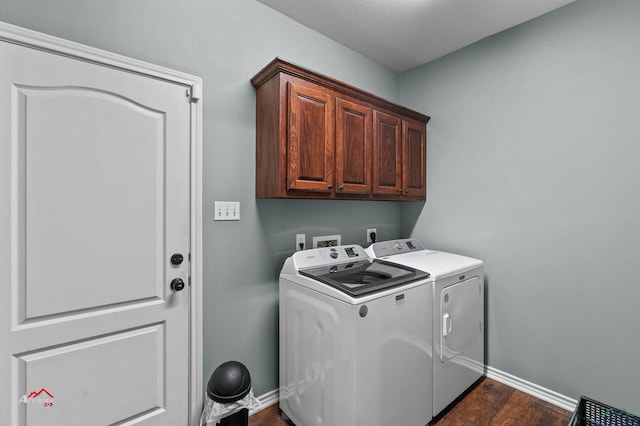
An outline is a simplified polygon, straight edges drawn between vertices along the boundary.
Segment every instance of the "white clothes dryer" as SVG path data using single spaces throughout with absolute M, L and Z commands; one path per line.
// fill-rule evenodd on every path
M 433 345 L 434 349 L 433 364 L 433 416 L 436 416 L 482 376 L 485 370 L 484 357 L 484 263 L 480 260 L 455 254 L 426 249 L 421 243 L 414 239 L 402 239 L 374 243 L 365 250 L 371 257 L 383 259 L 430 273 L 434 280 L 433 289 Z
M 431 315 L 424 307 L 432 304 L 432 288 L 429 274 L 410 267 L 378 259 L 371 259 L 361 246 L 351 245 L 298 251 L 285 261 L 279 279 L 279 356 L 280 408 L 298 426 L 386 426 L 395 424 L 405 426 L 424 426 L 432 420 L 432 334 Z

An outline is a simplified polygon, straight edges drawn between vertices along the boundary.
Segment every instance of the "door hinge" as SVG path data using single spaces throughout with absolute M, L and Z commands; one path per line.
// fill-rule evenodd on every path
M 201 91 L 201 87 L 199 86 L 191 86 L 186 88 L 186 97 L 189 98 L 190 102 L 194 103 L 200 100 L 202 94 Z

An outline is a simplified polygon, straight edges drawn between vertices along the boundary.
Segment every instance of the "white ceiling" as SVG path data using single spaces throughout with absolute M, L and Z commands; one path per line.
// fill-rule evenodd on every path
M 268 6 L 354 50 L 363 54 L 395 71 L 402 72 L 416 67 L 491 35 L 529 20 L 576 0 L 257 0 Z

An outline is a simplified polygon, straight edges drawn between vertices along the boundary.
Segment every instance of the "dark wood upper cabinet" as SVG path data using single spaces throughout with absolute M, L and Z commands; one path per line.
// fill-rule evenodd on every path
M 371 108 L 346 100 L 338 98 L 337 103 L 336 144 L 336 182 L 338 195 L 349 194 L 361 194 L 368 195 L 371 191 L 371 154 L 372 112 Z
M 430 117 L 398 105 L 339 81 L 313 72 L 276 58 L 251 79 L 256 91 L 256 198 L 311 198 L 379 200 L 426 200 L 426 125 Z
M 374 128 L 375 128 L 373 140 L 374 157 L 373 168 L 374 195 L 390 195 L 397 196 L 402 195 L 402 120 L 398 117 L 376 111 L 374 121 Z
M 328 192 L 332 190 L 334 178 L 334 106 L 334 101 L 332 97 L 317 88 L 308 87 L 288 82 L 288 157 L 286 163 L 288 167 L 287 180 L 287 191 L 313 191 Z
M 403 121 L 403 195 L 408 198 L 421 199 L 425 199 L 426 195 L 426 130 L 423 124 L 410 121 Z

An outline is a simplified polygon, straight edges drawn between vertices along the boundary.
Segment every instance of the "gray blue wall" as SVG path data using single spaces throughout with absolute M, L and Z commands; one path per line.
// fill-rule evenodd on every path
M 245 363 L 251 372 L 255 394 L 260 395 L 277 388 L 277 278 L 284 259 L 295 249 L 295 233 L 306 233 L 309 245 L 312 235 L 341 234 L 343 243 L 365 243 L 366 227 L 377 227 L 381 238 L 393 238 L 399 235 L 400 209 L 397 203 L 309 201 L 299 200 L 255 200 L 255 91 L 248 80 L 276 56 L 332 76 L 393 101 L 398 96 L 398 76 L 393 72 L 315 32 L 296 23 L 254 0 L 121 0 L 99 1 L 75 0 L 0 0 L 0 20 L 197 75 L 204 79 L 203 133 L 204 165 L 204 367 L 205 381 L 217 365 L 232 358 Z M 241 220 L 237 222 L 213 222 L 213 204 L 215 200 L 241 202 Z
M 251 370 L 256 395 L 277 388 L 277 276 L 283 260 L 293 249 L 296 232 L 311 235 L 342 233 L 343 242 L 364 243 L 366 227 L 376 226 L 382 239 L 414 235 L 431 246 L 485 259 L 487 276 L 487 359 L 491 366 L 577 399 L 582 393 L 640 414 L 640 342 L 637 337 L 640 263 L 639 131 L 637 115 L 640 98 L 640 4 L 632 0 L 583 0 L 400 76 L 356 53 L 292 21 L 253 0 L 116 0 L 105 2 L 78 0 L 0 0 L 0 20 L 201 76 L 204 80 L 204 376 L 226 359 L 240 359 Z M 277 55 L 433 116 L 428 128 L 428 203 L 348 202 L 254 199 L 254 91 L 248 79 Z M 212 221 L 214 200 L 241 201 L 241 221 L 228 223 Z
M 435 247 L 482 258 L 486 263 L 487 285 L 487 359 L 490 366 L 577 399 L 583 394 L 640 414 L 640 166 L 640 2 L 627 0 L 582 0 L 400 76 L 400 102 L 432 115 L 428 128 L 428 199 L 424 208 L 409 207 L 402 211 L 402 234 L 411 234 Z

